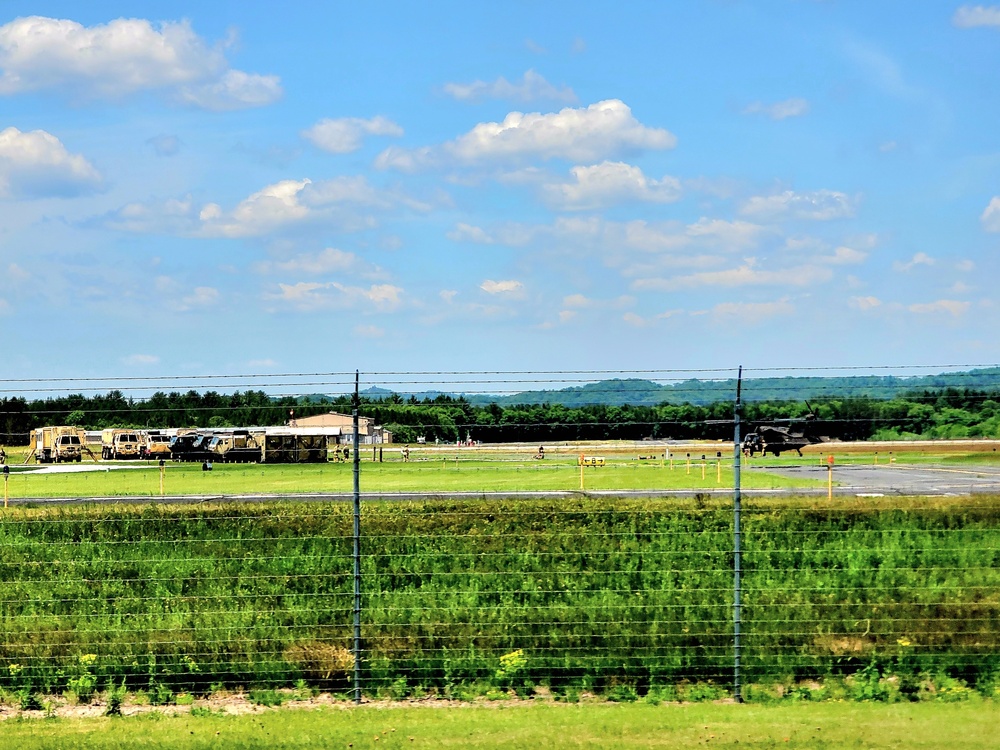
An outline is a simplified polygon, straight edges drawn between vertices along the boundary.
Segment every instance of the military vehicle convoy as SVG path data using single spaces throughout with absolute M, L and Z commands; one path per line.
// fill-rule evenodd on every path
M 227 428 L 143 430 L 120 428 L 103 429 L 100 434 L 102 460 L 111 461 L 139 459 L 197 462 L 244 463 L 309 463 L 326 462 L 328 447 L 336 444 L 331 432 L 322 429 L 283 427 L 262 427 L 246 429 Z M 87 443 L 87 432 L 81 428 L 65 426 L 37 428 L 32 435 L 34 449 L 25 461 L 33 457 L 38 463 L 79 462 L 84 452 L 96 460 Z M 91 433 L 96 442 L 97 433 Z

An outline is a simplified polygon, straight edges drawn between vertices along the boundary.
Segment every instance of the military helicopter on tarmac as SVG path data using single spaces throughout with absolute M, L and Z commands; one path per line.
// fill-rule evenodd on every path
M 759 452 L 763 455 L 770 453 L 777 457 L 783 452 L 794 450 L 801 456 L 801 449 L 805 446 L 828 441 L 830 437 L 819 435 L 816 430 L 817 417 L 811 405 L 806 401 L 809 411 L 803 418 L 770 420 L 758 424 L 743 437 L 742 448 L 744 454 L 751 457 Z

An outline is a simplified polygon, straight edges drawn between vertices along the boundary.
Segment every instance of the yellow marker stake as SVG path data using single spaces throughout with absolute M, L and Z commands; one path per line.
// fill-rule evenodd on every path
M 8 474 L 4 474 L 4 508 L 8 508 L 8 484 L 9 476 Z
M 161 497 L 164 496 L 164 484 L 165 466 L 161 459 L 160 466 L 160 491 Z
M 721 484 L 721 459 L 720 459 L 718 460 L 717 461 L 717 484 Z
M 687 472 L 685 473 L 690 474 L 691 472 L 691 463 L 690 454 L 687 454 Z
M 583 491 L 584 489 L 584 456 L 581 452 L 579 459 L 580 469 L 580 490 Z
M 706 464 L 704 460 L 703 460 L 701 465 L 702 469 L 702 477 L 701 477 L 704 481 L 706 474 Z

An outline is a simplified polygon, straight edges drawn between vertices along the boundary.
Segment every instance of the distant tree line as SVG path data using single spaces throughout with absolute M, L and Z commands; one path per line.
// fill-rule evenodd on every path
M 725 401 L 704 405 L 663 403 L 655 406 L 534 404 L 528 405 L 474 405 L 462 397 L 443 395 L 421 400 L 394 395 L 375 399 L 362 397 L 359 413 L 392 431 L 396 442 L 475 440 L 485 442 L 544 442 L 595 439 L 725 439 L 732 436 L 733 403 Z M 285 424 L 292 416 L 299 418 L 330 411 L 351 414 L 351 397 L 320 398 L 272 397 L 260 390 L 222 394 L 217 392 L 155 393 L 147 399 L 134 399 L 117 390 L 93 396 L 78 394 L 46 399 L 5 398 L 0 401 L 0 441 L 9 445 L 26 444 L 33 428 L 67 423 L 93 430 L 111 427 L 156 428 L 205 427 L 242 427 Z M 756 423 L 787 419 L 794 430 L 806 424 L 816 434 L 844 440 L 933 438 L 1000 438 L 1000 391 L 949 388 L 913 392 L 886 401 L 865 397 L 824 397 L 811 402 L 776 400 L 745 403 L 743 417 L 746 431 Z

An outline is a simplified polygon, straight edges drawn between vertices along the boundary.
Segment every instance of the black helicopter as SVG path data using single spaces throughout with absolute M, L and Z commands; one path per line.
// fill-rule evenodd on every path
M 817 417 L 810 404 L 806 401 L 809 411 L 803 418 L 771 420 L 758 424 L 743 437 L 742 448 L 744 454 L 751 457 L 759 452 L 763 455 L 770 453 L 777 457 L 783 452 L 794 450 L 801 456 L 801 449 L 805 446 L 828 441 L 829 437 L 818 434 L 816 427 Z

